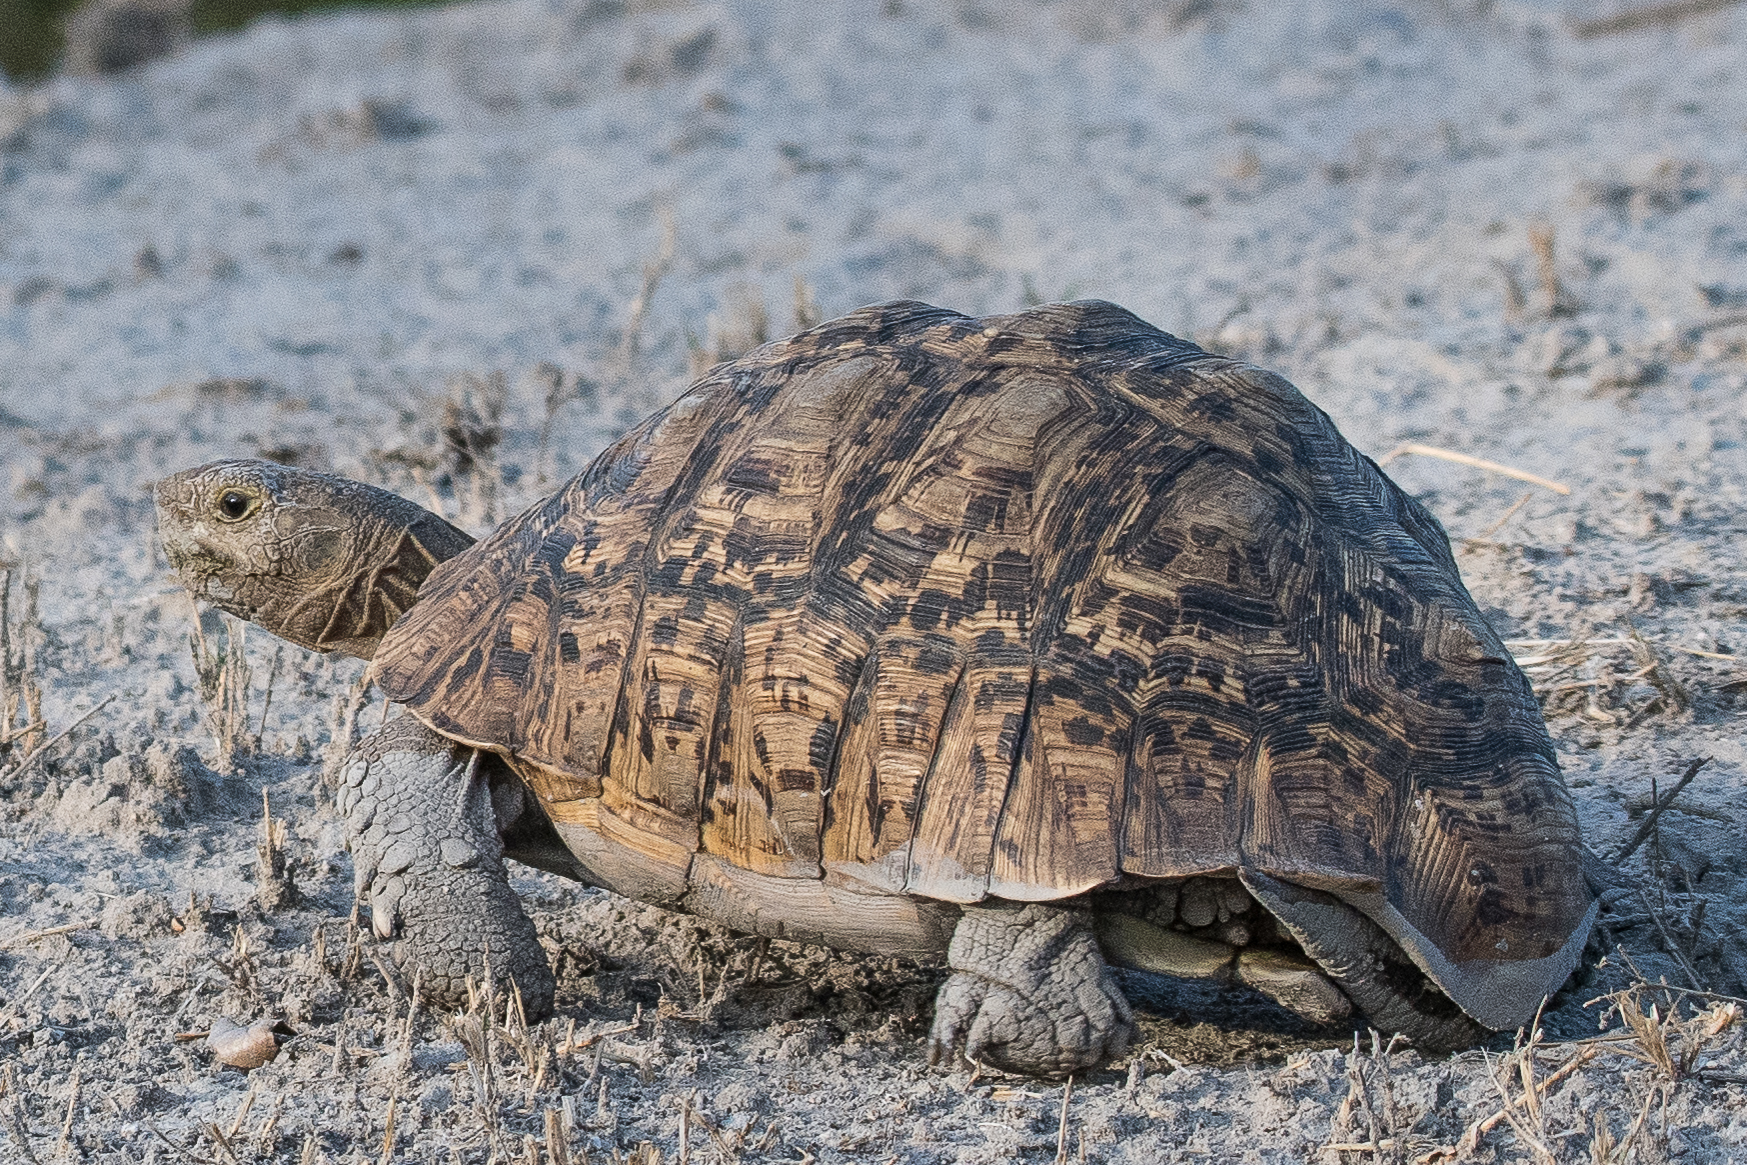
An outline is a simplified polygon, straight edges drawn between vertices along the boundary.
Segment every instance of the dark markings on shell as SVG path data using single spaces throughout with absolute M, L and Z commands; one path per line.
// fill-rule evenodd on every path
M 680 864 L 699 851 L 764 874 L 849 882 L 956 901 L 1063 898 L 1118 881 L 1254 870 L 1306 887 L 1380 894 L 1454 961 L 1538 958 L 1558 950 L 1589 904 L 1576 862 L 1577 824 L 1528 686 L 1463 589 L 1442 530 L 1281 377 L 1204 353 L 1108 304 L 1080 302 L 978 321 L 915 303 L 868 308 L 720 367 L 673 406 L 629 434 L 565 489 L 434 571 L 375 657 L 385 690 L 441 731 L 510 755 L 558 818 L 584 807 L 611 837 Z

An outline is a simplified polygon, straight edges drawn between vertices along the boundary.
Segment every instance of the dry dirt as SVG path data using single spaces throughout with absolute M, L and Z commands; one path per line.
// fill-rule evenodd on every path
M 513 0 L 426 11 L 264 23 L 117 79 L 0 90 L 0 552 L 10 573 L 0 805 L 0 1161 L 178 1162 L 571 1161 L 1432 1161 L 1536 1078 L 1590 1057 L 1475 1139 L 1474 1161 L 1747 1161 L 1747 1052 L 1723 1000 L 1659 991 L 1589 1004 L 1639 978 L 1736 996 L 1747 990 L 1747 761 L 1740 733 L 1747 682 L 1747 518 L 1747 6 L 1611 26 L 1555 3 L 908 2 L 721 3 Z M 1615 854 L 1694 760 L 1710 757 L 1632 855 L 1580 975 L 1548 1009 L 1539 1050 L 1500 1062 L 1512 1040 L 1439 1061 L 1374 1050 L 1363 1032 L 1306 1030 L 1259 1001 L 1130 976 L 1148 1041 L 1131 1059 L 1064 1087 L 927 1067 L 921 1050 L 938 969 L 754 941 L 529 871 L 517 878 L 560 969 L 560 1018 L 530 1031 L 504 1019 L 503 999 L 458 1019 L 413 1011 L 354 925 L 351 870 L 325 776 L 354 728 L 382 715 L 353 662 L 320 659 L 207 619 L 203 637 L 154 546 L 148 481 L 220 455 L 262 455 L 351 474 L 404 492 L 479 532 L 551 488 L 708 362 L 812 317 L 902 296 L 984 313 L 1075 295 L 1114 299 L 1169 329 L 1285 372 L 1373 457 L 1414 442 L 1528 470 L 1569 492 L 1416 452 L 1387 464 L 1448 526 L 1470 588 L 1534 678 L 1592 847 Z M 245 1075 L 184 1034 L 268 1017 L 294 1029 L 274 1062 Z M 264 796 L 281 827 L 276 859 L 262 859 Z

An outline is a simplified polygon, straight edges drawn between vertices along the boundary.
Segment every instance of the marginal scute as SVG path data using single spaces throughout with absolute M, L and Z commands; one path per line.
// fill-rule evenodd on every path
M 594 877 L 659 901 L 680 900 L 704 867 L 772 880 L 952 902 L 1067 899 L 1103 887 L 1207 876 L 1303 889 L 1273 895 L 1285 911 L 1340 921 L 1327 957 L 1355 963 L 1394 940 L 1433 981 L 1516 982 L 1476 961 L 1538 966 L 1549 990 L 1589 909 L 1574 814 L 1529 689 L 1463 588 L 1442 530 L 1283 378 L 1204 353 L 1108 304 L 1080 302 L 977 321 L 915 303 L 868 308 L 718 368 L 669 410 L 634 430 L 566 489 L 434 570 L 375 656 L 384 690 L 441 733 L 509 756 Z
M 837 760 L 838 778 L 831 788 L 824 842 L 826 868 L 889 893 L 903 893 L 910 863 L 912 842 L 923 791 L 937 756 L 941 727 L 957 690 L 964 663 L 952 640 L 939 638 L 891 639 L 878 643 L 863 672 L 859 689 L 862 698 L 852 702 Z

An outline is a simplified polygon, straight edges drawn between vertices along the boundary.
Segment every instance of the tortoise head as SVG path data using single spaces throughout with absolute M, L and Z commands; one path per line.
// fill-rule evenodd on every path
M 161 539 L 171 565 L 191 594 L 307 648 L 371 657 L 383 634 L 414 600 L 420 584 L 436 564 L 468 547 L 474 540 L 439 517 L 391 493 L 351 480 L 256 460 L 218 461 L 166 477 L 153 487 Z

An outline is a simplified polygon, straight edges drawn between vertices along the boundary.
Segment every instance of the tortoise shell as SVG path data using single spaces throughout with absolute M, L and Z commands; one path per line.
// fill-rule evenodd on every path
M 375 657 L 385 692 L 439 732 L 506 756 L 558 823 L 578 822 L 636 859 L 639 896 L 677 901 L 700 854 L 724 868 L 942 901 L 1055 900 L 1146 880 L 1254 872 L 1353 902 L 1427 963 L 1502 969 L 1569 957 L 1592 900 L 1582 878 L 1576 817 L 1530 687 L 1464 590 L 1443 530 L 1282 377 L 1198 349 L 1109 304 L 1088 301 L 978 320 L 914 302 L 871 307 L 718 367 L 678 401 L 628 434 L 567 486 L 434 571 Z

